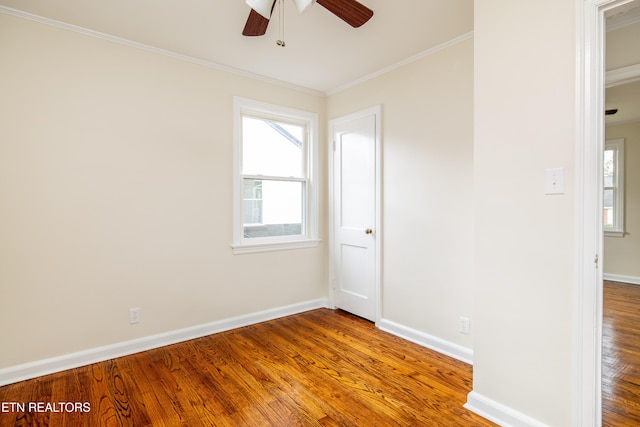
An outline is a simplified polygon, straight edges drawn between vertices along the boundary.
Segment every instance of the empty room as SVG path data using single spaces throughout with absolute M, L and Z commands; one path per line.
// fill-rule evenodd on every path
M 638 1 L 612 0 L 401 0 L 196 0 L 172 1 L 0 0 L 0 425 L 260 425 L 613 426 L 638 421 L 611 384 L 629 379 L 602 375 L 601 363 L 610 363 L 610 315 L 602 310 L 604 281 L 640 282 L 633 252 L 636 204 L 632 184 L 622 190 L 613 184 L 633 179 L 640 109 L 629 96 L 640 76 Z M 622 139 L 626 158 L 613 160 Z

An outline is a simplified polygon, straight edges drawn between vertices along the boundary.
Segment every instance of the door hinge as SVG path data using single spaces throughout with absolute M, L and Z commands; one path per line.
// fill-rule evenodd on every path
M 596 254 L 594 260 L 595 268 L 597 269 L 599 265 L 599 256 L 600 255 Z

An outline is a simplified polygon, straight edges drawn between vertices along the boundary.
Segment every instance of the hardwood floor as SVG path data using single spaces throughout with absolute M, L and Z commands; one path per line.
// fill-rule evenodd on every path
M 55 426 L 377 426 L 490 426 L 494 424 L 462 408 L 471 387 L 472 367 L 466 364 L 380 331 L 369 322 L 340 311 L 321 309 L 247 327 L 6 386 L 0 388 L 0 403 L 25 405 L 0 414 L 0 426 L 48 425 Z M 89 412 L 82 412 L 83 404 L 90 405 Z
M 609 427 L 628 426 L 640 426 L 640 286 L 616 282 L 604 281 L 603 340 L 602 393 L 603 397 L 602 409 L 603 413 L 603 426 Z
M 292 316 L 55 374 L 0 387 L 0 426 L 359 426 L 363 425 L 388 426 L 418 425 L 433 426 L 488 426 L 495 425 L 461 407 L 471 387 L 471 366 L 378 330 L 369 322 L 340 311 L 316 310 Z M 603 351 L 603 427 L 640 426 L 640 286 L 606 281 L 604 289 Z

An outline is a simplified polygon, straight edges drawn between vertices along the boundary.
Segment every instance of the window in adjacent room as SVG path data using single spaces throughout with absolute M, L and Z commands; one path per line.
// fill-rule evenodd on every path
M 308 247 L 317 245 L 317 231 L 316 166 L 317 114 L 290 109 L 241 98 L 235 98 L 235 124 L 234 249 L 236 253 Z
M 624 139 L 606 140 L 604 155 L 604 185 L 603 204 L 604 208 L 603 215 L 603 227 L 605 235 L 621 237 L 624 235 Z

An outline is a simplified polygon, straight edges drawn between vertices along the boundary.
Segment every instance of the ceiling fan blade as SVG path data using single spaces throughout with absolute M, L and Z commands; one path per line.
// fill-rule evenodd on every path
M 355 0 L 317 0 L 318 3 L 353 27 L 355 28 L 359 27 L 368 21 L 372 17 L 374 13 L 372 10 Z
M 253 9 L 251 10 L 242 33 L 245 36 L 261 36 L 265 34 L 269 23 L 269 19 L 264 17 Z M 276 0 L 273 0 L 271 10 L 272 12 L 275 5 Z

